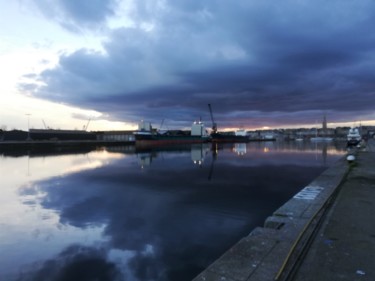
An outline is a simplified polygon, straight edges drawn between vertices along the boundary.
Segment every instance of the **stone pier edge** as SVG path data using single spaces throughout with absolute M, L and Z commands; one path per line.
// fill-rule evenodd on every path
M 278 209 L 269 217 L 265 220 L 264 227 L 258 227 L 251 231 L 249 235 L 243 238 L 232 247 L 192 281 L 251 281 L 282 280 L 285 274 L 289 274 L 290 266 L 288 263 L 295 263 L 307 244 L 326 209 L 339 189 L 340 186 L 350 171 L 350 166 L 347 161 L 345 156 L 340 159 L 331 166 Z

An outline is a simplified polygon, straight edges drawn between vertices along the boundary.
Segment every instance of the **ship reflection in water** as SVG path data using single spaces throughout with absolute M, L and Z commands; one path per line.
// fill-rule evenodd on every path
M 3 153 L 0 159 L 2 186 L 0 217 L 1 232 L 0 247 L 0 280 L 130 280 L 137 281 L 160 280 L 190 280 L 255 227 L 263 224 L 265 218 L 306 185 L 329 165 L 345 153 L 345 149 L 334 145 L 316 146 L 271 142 L 260 143 L 212 144 L 198 144 L 160 148 L 154 147 L 138 150 L 133 147 L 118 147 L 89 151 L 38 153 L 29 152 Z
M 137 151 L 138 164 L 143 168 L 146 166 L 150 166 L 154 158 L 163 157 L 167 154 L 174 152 L 186 153 L 190 152 L 191 160 L 195 165 L 202 166 L 205 159 L 211 148 L 211 144 L 205 143 L 200 144 L 193 144 L 175 145 L 171 146 L 167 151 L 164 146 L 162 149 L 159 147 L 149 147 L 148 149 L 144 149 Z
M 247 151 L 246 147 L 246 143 L 235 143 L 234 146 L 234 151 L 240 156 L 245 155 Z

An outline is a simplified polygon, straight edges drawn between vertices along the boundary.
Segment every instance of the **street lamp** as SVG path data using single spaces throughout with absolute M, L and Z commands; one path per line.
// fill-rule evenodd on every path
M 28 117 L 28 133 L 27 140 L 30 141 L 31 140 L 30 133 L 30 115 L 32 114 L 26 113 L 28 114 L 24 114 Z

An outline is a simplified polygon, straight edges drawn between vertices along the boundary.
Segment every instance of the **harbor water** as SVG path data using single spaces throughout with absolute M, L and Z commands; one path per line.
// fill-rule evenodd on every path
M 178 281 L 191 280 L 252 229 L 263 224 L 265 218 L 346 153 L 345 145 L 333 143 L 285 142 L 253 142 L 230 144 L 200 144 L 151 148 L 130 146 L 68 151 L 0 151 L 0 173 L 2 182 L 0 190 L 0 280 L 11 281 L 77 280 Z

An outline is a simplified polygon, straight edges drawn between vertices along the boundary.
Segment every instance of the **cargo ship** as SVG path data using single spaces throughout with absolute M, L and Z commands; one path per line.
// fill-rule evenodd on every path
M 174 131 L 169 130 L 164 132 L 162 132 L 152 128 L 151 123 L 142 121 L 138 126 L 138 130 L 134 132 L 135 140 L 136 145 L 162 145 L 171 144 L 194 143 L 198 143 L 209 142 L 211 138 L 206 129 L 204 125 L 201 121 L 193 123 L 191 127 L 191 131 L 184 131 L 180 130 Z

